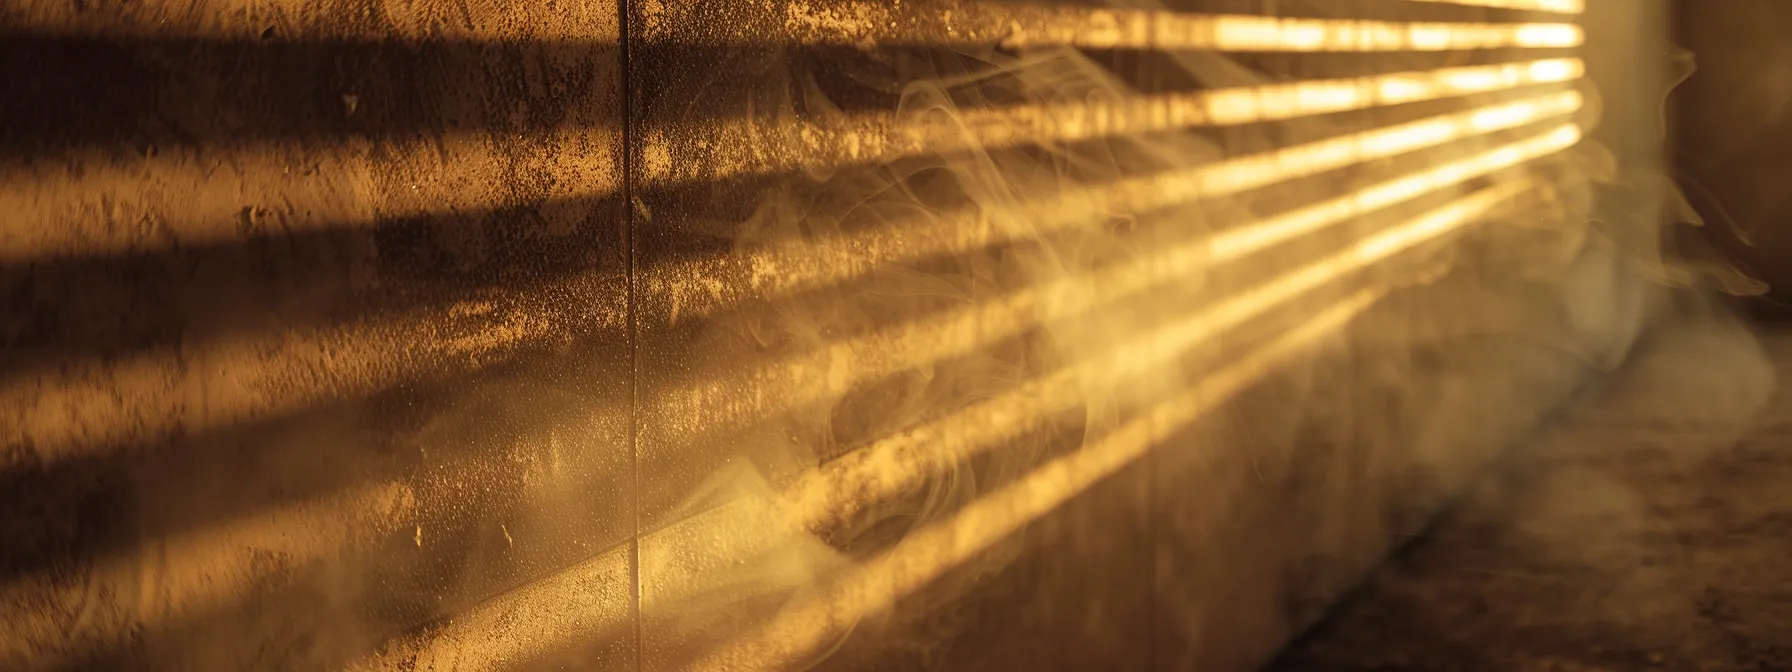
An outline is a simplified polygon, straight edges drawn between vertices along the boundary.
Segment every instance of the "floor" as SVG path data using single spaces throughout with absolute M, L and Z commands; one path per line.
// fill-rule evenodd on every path
M 1640 346 L 1633 363 L 1533 440 L 1519 446 L 1502 466 L 1267 669 L 1279 672 L 1413 671 L 1687 671 L 1792 670 L 1792 390 L 1792 331 L 1751 334 L 1751 328 L 1722 320 L 1678 325 Z

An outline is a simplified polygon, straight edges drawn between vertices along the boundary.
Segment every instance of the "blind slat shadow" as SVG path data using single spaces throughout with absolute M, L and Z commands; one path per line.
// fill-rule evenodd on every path
M 10 303 L 4 315 L 12 325 L 0 378 L 56 364 L 64 360 L 118 355 L 124 352 L 205 341 L 257 326 L 244 323 L 230 308 L 253 306 L 274 310 L 284 328 L 309 329 L 470 301 L 519 300 L 579 277 L 619 277 L 623 273 L 618 199 L 608 196 L 594 199 L 568 199 L 545 204 L 382 221 L 328 224 L 308 230 L 135 253 L 56 257 L 0 266 L 0 280 L 25 300 Z M 538 212 L 542 207 L 583 213 L 574 229 L 549 238 L 529 235 L 545 227 Z M 553 310 L 552 304 L 530 307 Z
M 0 61 L 10 64 L 0 88 L 0 155 L 10 160 L 33 160 L 81 146 L 106 145 L 137 151 L 160 139 L 221 148 L 243 142 L 279 140 L 330 142 L 355 137 L 387 139 L 451 132 L 484 132 L 526 135 L 564 126 L 618 127 L 621 113 L 613 106 L 587 104 L 591 98 L 614 98 L 620 51 L 614 43 L 436 41 L 248 42 L 195 39 L 113 37 L 99 38 L 10 34 L 0 40 Z
M 329 142 L 357 138 L 388 140 L 451 133 L 511 134 L 521 139 L 562 127 L 620 128 L 620 107 L 588 103 L 615 96 L 608 92 L 621 77 L 618 46 L 603 41 L 422 41 L 254 42 L 176 38 L 47 36 L 15 33 L 0 38 L 0 60 L 10 64 L 9 75 L 0 85 L 0 157 L 13 161 L 47 158 L 72 149 L 99 146 L 140 154 L 159 141 L 217 148 L 267 141 Z M 881 44 L 875 52 L 829 45 L 714 45 L 641 42 L 630 46 L 630 61 L 641 65 L 635 103 L 657 111 L 645 119 L 680 121 L 725 118 L 741 108 L 727 104 L 689 104 L 666 110 L 666 102 L 692 99 L 680 94 L 692 64 L 739 73 L 792 66 L 812 73 L 832 89 L 859 88 L 855 94 L 831 96 L 830 103 L 844 111 L 893 109 L 900 93 L 894 82 L 884 92 L 840 79 L 858 68 L 936 62 L 943 50 L 928 44 Z M 1387 70 L 1381 54 L 1298 54 L 1316 63 L 1355 63 L 1332 70 Z M 1461 53 L 1400 54 L 1407 69 L 1421 62 L 1463 65 Z M 1547 49 L 1485 51 L 1479 62 L 1500 62 L 1560 52 Z M 1154 51 L 1095 49 L 1102 52 L 1163 56 Z M 1187 90 L 1190 81 L 1155 87 Z

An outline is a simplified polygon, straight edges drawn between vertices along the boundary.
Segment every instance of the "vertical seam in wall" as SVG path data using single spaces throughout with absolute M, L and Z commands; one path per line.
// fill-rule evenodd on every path
M 1155 492 L 1155 483 L 1161 461 L 1156 451 L 1150 451 L 1144 457 L 1140 476 L 1144 481 L 1145 543 L 1143 568 L 1145 572 L 1146 598 L 1146 612 L 1143 616 L 1146 669 L 1154 671 L 1165 669 L 1158 658 L 1159 602 L 1157 592 L 1160 570 L 1158 566 L 1159 550 L 1159 517 L 1156 510 L 1158 502 Z
M 629 418 L 627 438 L 630 455 L 630 548 L 629 575 L 634 667 L 639 672 L 644 668 L 643 662 L 640 505 L 640 452 L 638 442 L 640 372 L 638 362 L 638 304 L 635 242 L 637 221 L 632 193 L 634 173 L 631 127 L 633 102 L 631 82 L 633 77 L 630 60 L 630 6 L 628 0 L 618 0 L 618 45 L 622 165 L 621 183 L 624 243 L 629 366 Z
M 1153 451 L 1146 456 L 1150 461 L 1145 466 L 1144 473 L 1146 497 L 1145 504 L 1147 515 L 1147 546 L 1144 553 L 1149 559 L 1145 568 L 1147 572 L 1147 611 L 1144 621 L 1148 629 L 1146 635 L 1147 663 L 1153 672 L 1170 669 L 1161 657 L 1160 638 L 1163 627 L 1161 621 L 1164 617 L 1164 603 L 1159 597 L 1164 568 L 1160 566 L 1164 540 L 1168 537 L 1163 530 L 1167 517 L 1159 515 L 1158 508 L 1163 501 L 1157 494 L 1156 482 L 1162 472 L 1157 468 L 1167 460 L 1157 451 Z

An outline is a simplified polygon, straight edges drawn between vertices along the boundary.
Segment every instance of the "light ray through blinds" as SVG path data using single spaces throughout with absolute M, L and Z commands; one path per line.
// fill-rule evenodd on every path
M 1415 2 L 1421 2 L 1519 10 L 1537 11 L 1570 14 L 1582 14 L 1585 10 L 1585 0 L 1411 0 Z
M 1193 277 L 1200 269 L 1230 263 L 1277 244 L 1428 193 L 1449 189 L 1568 147 L 1579 137 L 1573 127 L 1561 127 L 1534 137 L 1377 184 L 1346 195 L 1162 250 L 1122 265 L 1019 290 L 1005 296 L 861 338 L 832 344 L 817 352 L 756 371 L 743 378 L 708 382 L 653 401 L 657 407 L 730 425 L 779 410 L 741 399 L 769 399 L 788 409 L 846 393 L 875 379 L 970 353 L 1052 321 L 1068 319 L 1159 286 Z M 1004 423 L 987 418 L 923 434 L 937 446 L 951 445 L 980 431 L 1000 431 Z M 1044 408 L 1073 391 L 1074 377 L 1043 389 L 1024 388 L 1016 397 Z M 1497 113 L 1517 111 L 1516 119 L 1532 121 L 1529 107 L 1476 112 L 1478 118 L 1499 117 Z M 852 503 L 832 500 L 804 516 L 847 510 Z M 1169 201 L 1182 195 L 1162 185 L 1147 192 Z M 862 495 L 876 489 L 853 482 L 838 486 Z M 1096 356 L 1088 365 L 1110 371 L 1114 364 Z M 1246 303 L 1251 313 L 1269 308 L 1268 302 Z M 1202 181 L 1186 177 L 1177 183 L 1198 188 Z M 1214 317 L 1198 311 L 1192 317 L 1199 321 Z M 1242 321 L 1243 313 L 1219 321 Z M 1235 193 L 1216 189 L 1201 195 Z M 1121 343 L 1121 350 L 1133 350 L 1132 344 Z M 1005 417 L 1039 416 L 1036 412 Z
M 670 296 L 678 313 L 705 313 L 748 296 L 774 296 L 842 282 L 871 272 L 882 265 L 987 247 L 1017 238 L 1081 226 L 1109 211 L 1145 211 L 1181 200 L 1229 196 L 1250 189 L 1483 134 L 1578 110 L 1582 100 L 1577 92 L 1564 92 L 1510 104 L 1496 105 L 1259 154 L 1233 158 L 1175 172 L 1092 186 L 995 211 L 979 210 L 945 216 L 940 221 L 840 240 L 821 239 L 692 264 L 669 275 L 679 278 L 678 284 L 659 288 Z M 705 278 L 707 282 L 688 282 L 691 277 Z
M 1065 142 L 1204 126 L 1225 126 L 1282 120 L 1502 91 L 1529 85 L 1569 83 L 1582 74 L 1583 64 L 1569 57 L 1524 62 L 1385 74 L 1359 78 L 1304 81 L 1177 94 L 1143 95 L 1116 101 L 1094 100 L 1048 105 L 966 110 L 954 120 L 909 119 L 890 114 L 861 115 L 823 122 L 741 123 L 726 120 L 697 127 L 649 131 L 642 137 L 644 178 L 654 183 L 677 183 L 705 177 L 714 178 L 773 172 L 808 165 L 827 165 L 888 160 L 931 153 L 949 153 L 1048 142 Z M 674 137 L 683 138 L 681 150 L 702 153 L 702 163 L 673 162 Z
M 1597 116 L 1639 78 L 1611 74 L 1625 3 L 1576 0 L 661 0 L 390 2 L 363 16 L 318 11 L 307 1 L 149 2 L 35 4 L 10 14 L 0 52 L 25 65 L 1 83 L 0 226 L 9 363 L 0 374 L 0 484 L 17 503 L 0 579 L 0 667 L 26 669 L 684 670 L 1053 668 L 1232 669 L 1263 656 L 1386 547 L 1387 529 L 1438 509 L 1407 474 L 1487 457 L 1491 449 L 1439 437 L 1486 428 L 1460 409 L 1544 413 L 1567 369 L 1516 366 L 1512 351 L 1579 340 L 1611 288 L 1592 215 L 1596 181 L 1633 167 Z
M 920 3 L 798 2 L 789 4 L 781 23 L 738 22 L 707 35 L 711 40 L 732 43 L 752 42 L 755 30 L 786 37 L 796 44 L 860 46 L 915 44 L 942 46 L 975 46 L 994 44 L 1015 48 L 1059 46 L 1100 49 L 1197 50 L 1240 52 L 1363 52 L 1440 51 L 1515 48 L 1564 48 L 1578 46 L 1585 37 L 1580 27 L 1568 22 L 1401 22 L 1352 19 L 1316 19 L 1242 15 L 1222 15 L 1156 10 L 1088 8 L 1071 5 L 1052 6 L 1029 3 L 987 2 L 963 3 L 947 12 L 932 11 Z M 656 13 L 650 26 L 656 35 L 687 17 L 675 10 Z
M 677 62 L 683 50 L 765 49 L 820 70 L 734 104 L 684 91 L 666 114 L 640 113 L 631 127 L 634 220 L 648 250 L 710 204 L 734 198 L 733 220 L 700 222 L 706 233 L 733 225 L 758 236 L 642 259 L 636 280 L 640 337 L 646 350 L 635 407 L 635 467 L 643 488 L 634 540 L 480 603 L 444 624 L 394 639 L 364 669 L 468 663 L 501 668 L 534 665 L 585 643 L 638 636 L 640 668 L 758 670 L 806 666 L 824 656 L 866 618 L 916 598 L 943 577 L 990 561 L 990 551 L 1213 415 L 1250 389 L 1313 365 L 1385 296 L 1417 283 L 1483 223 L 1532 204 L 1549 179 L 1536 167 L 1567 162 L 1587 120 L 1578 1 L 1467 0 L 1427 4 L 1533 12 L 1510 21 L 1283 17 L 1002 2 L 925 3 L 787 2 L 760 14 L 700 3 L 649 3 L 630 44 Z M 909 80 L 830 76 L 831 58 L 855 52 L 876 63 L 886 53 L 927 53 L 891 61 L 920 70 L 969 52 L 976 68 Z M 1197 84 L 1139 87 L 1085 51 L 1163 54 Z M 1256 53 L 1343 63 L 1324 79 L 1247 72 L 1226 54 Z M 1035 437 L 1104 403 L 1116 418 L 1064 452 L 1043 452 Z M 916 506 L 927 512 L 900 538 L 846 552 L 857 532 Z M 853 399 L 894 389 L 883 403 L 905 420 L 839 430 Z M 825 88 L 863 80 L 885 87 L 866 101 L 828 99 Z M 949 400 L 924 398 L 950 383 L 976 388 Z M 746 62 L 761 75 L 789 64 L 778 57 Z M 984 483 L 983 463 L 1003 464 L 1009 477 Z M 741 604 L 742 614 L 706 613 L 700 604 Z M 1225 447 L 1178 445 L 1177 449 L 1222 453 Z M 916 90 L 937 96 L 908 108 Z

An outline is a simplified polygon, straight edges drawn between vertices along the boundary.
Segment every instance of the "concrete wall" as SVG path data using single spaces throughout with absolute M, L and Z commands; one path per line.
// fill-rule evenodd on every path
M 615 6 L 478 3 L 179 1 L 147 3 L 14 2 L 0 12 L 7 66 L 3 108 L 4 386 L 5 595 L 0 666 L 182 669 L 313 668 L 629 537 L 628 403 L 627 236 L 623 221 L 619 18 Z M 547 517 L 532 503 L 571 491 L 595 505 Z
M 1268 267 L 1211 276 L 913 365 L 900 348 L 828 349 L 1016 293 L 1047 274 L 1098 267 L 1188 235 L 1151 213 L 1117 213 L 1110 224 L 988 251 L 903 260 L 835 282 L 794 256 L 855 236 L 898 243 L 844 247 L 843 259 L 900 258 L 900 227 L 954 208 L 1027 200 L 1150 167 L 1175 167 L 1456 108 L 1441 104 L 1299 126 L 1136 136 L 1121 148 L 1063 142 L 1060 161 L 1021 149 L 910 153 L 789 134 L 798 122 L 910 114 L 1046 91 L 1083 95 L 1114 83 L 1157 94 L 1181 92 L 1271 79 L 1396 71 L 1416 61 L 1259 56 L 1224 62 L 1107 49 L 1041 80 L 991 80 L 970 103 L 927 87 L 1014 57 L 1001 37 L 955 33 L 948 9 L 972 26 L 975 5 L 917 2 L 873 12 L 852 3 L 774 3 L 203 0 L 42 2 L 0 8 L 0 281 L 5 370 L 0 373 L 0 538 L 0 666 L 9 669 L 669 669 L 753 626 L 803 588 L 851 569 L 1055 457 L 1095 441 L 1146 403 L 1274 335 L 1269 322 L 1219 338 L 1151 384 L 1059 410 L 989 453 L 826 530 L 789 530 L 749 506 L 822 464 L 1004 394 L 1093 341 L 1103 344 L 1263 279 Z M 1396 289 L 1346 330 L 1045 517 L 865 618 L 827 664 L 891 669 L 1147 665 L 1171 669 L 1245 670 L 1267 658 L 1511 441 L 1629 349 L 1654 296 L 1612 246 L 1583 242 L 1589 202 L 1568 182 L 1547 218 L 1519 213 L 1372 277 Z M 1423 153 L 1183 212 L 1164 220 L 1204 230 L 1441 160 Z M 1354 4 L 1214 2 L 1194 9 L 1447 20 L 1512 18 L 1494 10 L 1364 0 Z M 1284 322 L 1319 313 L 1354 291 L 1342 281 L 1273 315 Z M 1645 165 L 1653 144 L 1622 124 L 1598 139 Z M 1335 248 L 1334 236 L 1308 239 L 1289 262 Z M 913 26 L 909 41 L 873 39 L 886 26 Z

